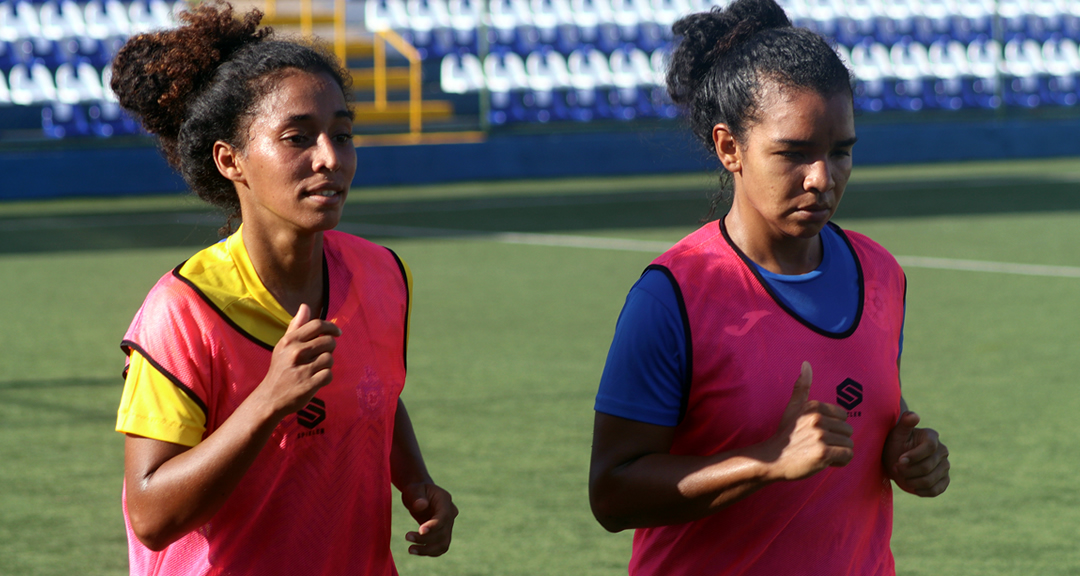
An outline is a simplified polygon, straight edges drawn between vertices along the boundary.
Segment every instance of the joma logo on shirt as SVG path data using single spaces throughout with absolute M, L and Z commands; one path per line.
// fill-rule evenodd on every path
M 297 423 L 306 428 L 312 429 L 324 421 L 326 417 L 325 402 L 318 398 L 313 398 L 306 407 L 297 412 Z

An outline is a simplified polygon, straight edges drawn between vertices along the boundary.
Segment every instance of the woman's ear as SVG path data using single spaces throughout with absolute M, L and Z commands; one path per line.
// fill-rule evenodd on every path
M 241 158 L 238 150 L 230 144 L 219 140 L 214 143 L 213 152 L 213 157 L 218 171 L 226 178 L 234 182 L 241 183 L 245 181 L 245 177 Z
M 712 135 L 716 154 L 726 171 L 733 174 L 738 173 L 741 169 L 741 147 L 739 147 L 733 135 L 726 124 L 718 124 L 713 127 Z

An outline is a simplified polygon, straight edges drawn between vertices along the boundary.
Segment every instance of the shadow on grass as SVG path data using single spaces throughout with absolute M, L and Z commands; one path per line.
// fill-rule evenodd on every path
M 428 200 L 356 202 L 346 206 L 343 221 L 388 226 L 493 232 L 533 232 L 572 233 L 576 231 L 695 226 L 708 214 L 708 189 L 618 193 L 572 192 L 549 195 L 512 195 Z M 1068 211 L 1080 211 L 1080 184 L 1026 179 L 999 179 L 991 181 L 897 182 L 854 184 L 849 188 L 837 216 L 845 219 L 914 217 Z M 214 243 L 222 217 L 210 210 L 203 212 L 161 212 L 141 214 L 82 215 L 0 218 L 0 254 L 183 247 L 198 248 Z

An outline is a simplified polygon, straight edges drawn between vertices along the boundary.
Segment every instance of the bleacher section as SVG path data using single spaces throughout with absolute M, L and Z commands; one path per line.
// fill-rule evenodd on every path
M 368 0 L 365 10 L 367 26 L 393 28 L 417 46 L 426 58 L 440 61 L 442 88 L 448 93 L 473 93 L 486 89 L 490 94 L 489 121 L 494 124 L 564 120 L 667 118 L 675 114 L 663 90 L 664 60 L 671 43 L 670 25 L 681 15 L 710 8 L 712 0 L 490 0 L 490 12 L 483 15 L 480 0 Z M 796 25 L 811 28 L 829 39 L 856 73 L 856 108 L 863 112 L 978 109 L 1076 105 L 1080 91 L 1080 0 L 781 0 Z
M 41 3 L 22 0 L 0 0 L 0 116 L 10 105 L 41 108 L 41 124 L 44 135 L 50 138 L 81 136 L 107 137 L 138 133 L 139 127 L 119 107 L 110 89 L 111 62 L 117 50 L 130 35 L 175 25 L 175 10 L 182 8 L 184 3 L 164 0 L 90 0 L 78 2 L 74 0 L 47 0 Z
M 664 90 L 665 61 L 671 44 L 671 24 L 681 16 L 727 0 L 360 0 L 366 30 L 392 29 L 416 47 L 424 62 L 425 79 L 458 98 L 484 99 L 481 109 L 491 125 L 673 118 L 676 113 Z M 829 39 L 856 74 L 855 105 L 860 112 L 1075 107 L 1080 99 L 1080 0 L 781 0 L 796 25 L 813 29 Z M 0 128 L 16 108 L 40 110 L 42 136 L 50 138 L 81 136 L 106 137 L 138 133 L 139 127 L 122 113 L 108 87 L 111 60 L 124 40 L 132 34 L 174 25 L 184 0 L 0 0 Z

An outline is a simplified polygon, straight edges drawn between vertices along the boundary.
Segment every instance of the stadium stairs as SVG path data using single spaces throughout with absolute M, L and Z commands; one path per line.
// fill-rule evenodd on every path
M 473 142 L 484 138 L 478 130 L 475 104 L 471 106 L 470 99 L 452 101 L 438 88 L 438 69 L 424 63 L 421 54 L 399 35 L 390 30 L 370 31 L 353 23 L 352 14 L 347 14 L 347 3 L 341 0 L 255 0 L 237 4 L 238 9 L 257 8 L 264 11 L 263 23 L 284 34 L 318 38 L 328 43 L 346 65 L 351 75 L 354 95 L 353 103 L 355 140 L 358 145 L 405 144 L 428 142 Z

